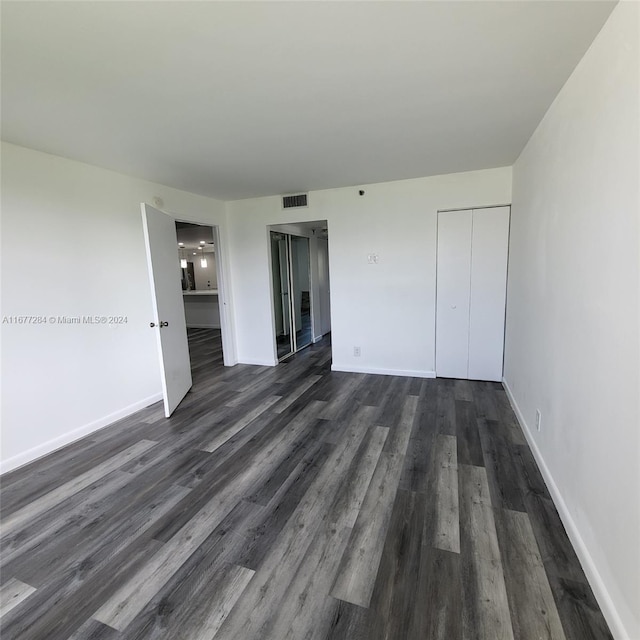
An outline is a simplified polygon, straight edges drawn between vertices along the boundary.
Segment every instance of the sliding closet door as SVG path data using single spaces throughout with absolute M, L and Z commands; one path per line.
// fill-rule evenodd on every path
M 468 372 L 469 344 L 469 321 L 472 221 L 472 210 L 438 212 L 437 277 L 436 329 L 436 374 L 440 377 L 467 378 Z
M 278 360 L 282 360 L 312 343 L 313 331 L 311 300 L 310 245 L 308 238 L 270 231 L 271 247 L 275 333 Z
M 271 231 L 271 247 L 274 306 L 275 331 L 278 360 L 293 353 L 294 348 L 291 330 L 291 319 L 289 277 L 289 249 L 287 236 Z
M 510 207 L 497 207 L 473 210 L 471 266 L 471 285 L 469 327 L 469 351 L 468 378 L 478 380 L 502 381 L 503 364 L 506 288 Z
M 318 280 L 320 313 L 320 331 L 315 334 L 325 335 L 331 331 L 330 298 L 329 258 L 328 257 L 328 240 L 320 238 L 317 240 L 318 254 Z
M 295 344 L 295 352 L 312 344 L 311 288 L 309 238 L 290 235 L 291 249 L 291 285 L 293 309 Z

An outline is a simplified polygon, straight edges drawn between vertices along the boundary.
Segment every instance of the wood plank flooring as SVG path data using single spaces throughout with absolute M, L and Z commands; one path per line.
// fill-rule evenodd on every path
M 502 388 L 497 383 L 419 379 L 330 372 L 330 343 L 322 341 L 275 368 L 249 366 L 223 367 L 219 331 L 189 330 L 194 386 L 172 418 L 165 419 L 159 403 L 2 478 L 0 603 L 2 640 L 126 640 L 133 639 L 238 640 L 603 640 L 611 637 Z

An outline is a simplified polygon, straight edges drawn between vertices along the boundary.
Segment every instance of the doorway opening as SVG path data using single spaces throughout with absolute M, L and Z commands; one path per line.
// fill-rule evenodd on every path
M 272 309 L 273 313 L 274 347 L 277 360 L 282 361 L 319 340 L 331 332 L 328 248 L 328 229 L 326 220 L 268 226 L 271 257 Z
M 214 282 L 212 278 L 205 278 L 205 291 L 198 293 L 195 264 L 190 271 L 186 240 L 178 240 L 177 217 L 141 202 L 142 221 L 151 291 L 152 315 L 149 325 L 156 335 L 165 416 L 169 418 L 193 385 L 192 367 L 187 336 L 183 287 L 193 295 L 214 295 L 212 291 Z M 189 222 L 189 226 L 209 228 L 209 241 L 202 237 L 197 239 L 198 247 L 212 247 L 216 271 L 216 283 L 219 293 L 218 315 L 220 320 L 222 351 L 225 365 L 233 365 L 235 356 L 233 333 L 227 306 L 225 260 L 220 257 L 219 227 Z M 202 248 L 191 252 L 191 259 L 199 259 L 201 269 L 211 253 Z M 200 363 L 205 371 L 214 359 L 205 359 Z
M 182 300 L 184 307 L 187 336 L 192 376 L 195 382 L 204 376 L 209 376 L 214 370 L 224 366 L 218 280 L 218 253 L 216 245 L 216 231 L 214 227 L 186 222 L 175 221 L 181 276 Z

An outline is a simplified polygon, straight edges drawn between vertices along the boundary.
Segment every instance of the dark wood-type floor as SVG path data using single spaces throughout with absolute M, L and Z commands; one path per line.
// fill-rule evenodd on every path
M 600 640 L 611 637 L 500 384 L 331 373 L 329 343 L 318 343 L 276 368 L 248 366 L 221 367 L 220 339 L 207 330 L 190 332 L 195 386 L 170 420 L 164 419 L 160 403 L 2 478 L 2 639 L 86 639 L 293 640 L 528 639 Z

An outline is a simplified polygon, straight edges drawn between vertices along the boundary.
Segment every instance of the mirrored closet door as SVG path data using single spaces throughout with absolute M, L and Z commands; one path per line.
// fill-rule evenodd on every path
M 271 249 L 275 327 L 278 361 L 282 360 L 312 343 L 311 284 L 309 238 L 271 231 Z

